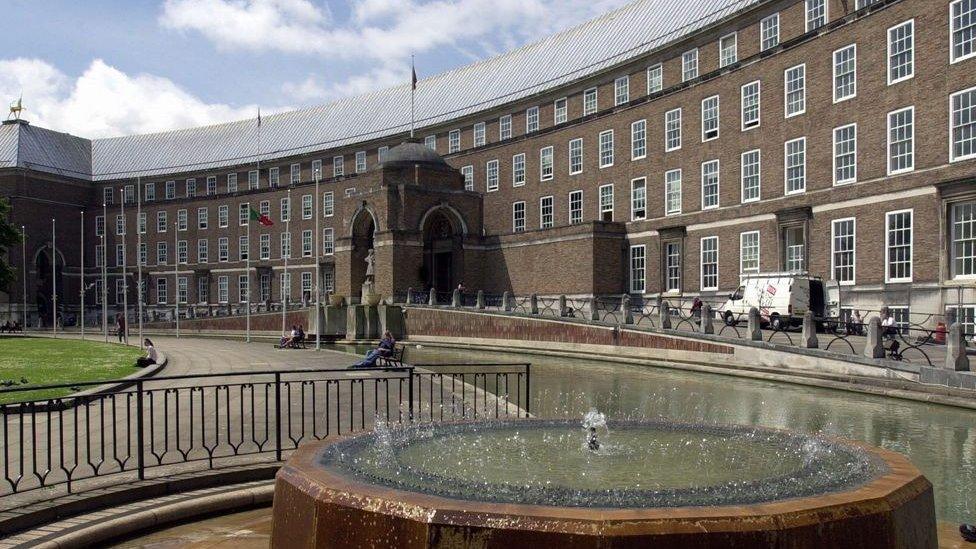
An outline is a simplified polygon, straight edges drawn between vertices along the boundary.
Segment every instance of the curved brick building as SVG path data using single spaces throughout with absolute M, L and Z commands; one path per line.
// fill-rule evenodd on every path
M 66 314 L 79 311 L 82 248 L 85 256 L 86 305 L 96 317 L 101 297 L 101 261 L 107 262 L 108 301 L 113 310 L 122 302 L 122 272 L 130 277 L 128 304 L 136 303 L 135 264 L 142 260 L 148 310 L 227 307 L 304 299 L 313 294 L 316 247 L 320 250 L 323 289 L 356 297 L 364 280 L 366 253 L 375 249 L 377 290 L 386 295 L 424 286 L 446 291 L 462 281 L 470 289 L 548 294 L 723 295 L 736 287 L 741 273 L 804 269 L 825 278 L 844 307 L 894 306 L 899 314 L 957 309 L 972 322 L 976 288 L 976 0 L 712 0 L 639 0 L 625 8 L 510 53 L 420 81 L 417 90 L 417 141 L 408 143 L 410 89 L 406 86 L 255 120 L 157 134 L 90 140 L 11 121 L 0 128 L 0 193 L 12 201 L 14 223 L 28 227 L 27 255 L 11 250 L 12 264 L 27 267 L 26 298 L 29 314 L 50 318 L 53 279 Z M 0 314 L 20 318 L 24 286 L 19 279 L 0 305 Z M 272 227 L 249 221 L 252 209 L 271 218 Z M 57 255 L 50 248 L 52 218 L 56 219 Z

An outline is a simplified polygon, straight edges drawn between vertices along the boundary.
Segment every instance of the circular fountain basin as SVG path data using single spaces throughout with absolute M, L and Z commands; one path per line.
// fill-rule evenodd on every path
M 935 518 L 931 484 L 901 455 L 851 442 L 751 427 L 640 421 L 611 422 L 608 430 L 598 429 L 599 449 L 590 449 L 578 421 L 529 419 L 513 421 L 471 422 L 419 425 L 302 446 L 279 473 L 275 492 L 272 547 L 394 546 L 399 547 L 514 547 L 564 544 L 572 547 L 621 546 L 700 547 L 936 547 Z

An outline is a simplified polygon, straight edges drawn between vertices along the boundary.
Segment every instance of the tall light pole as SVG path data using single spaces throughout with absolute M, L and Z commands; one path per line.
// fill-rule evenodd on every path
M 314 209 L 315 223 L 315 238 L 314 242 L 315 250 L 315 284 L 316 296 L 314 309 L 315 313 L 316 341 L 315 350 L 321 350 L 321 334 L 322 330 L 320 325 L 321 317 L 321 293 L 320 289 L 321 285 L 320 258 L 321 248 L 320 209 L 319 211 L 321 199 L 319 190 L 320 176 L 320 169 L 316 168 L 314 173 L 315 185 L 315 205 Z
M 285 225 L 286 229 L 288 247 L 287 254 L 284 254 L 284 260 L 283 283 L 281 284 L 282 298 L 282 334 L 286 333 L 286 314 L 288 299 L 290 292 L 291 281 L 288 272 L 288 260 L 291 254 L 292 248 L 292 242 L 290 230 L 290 219 L 292 210 L 291 195 L 291 187 L 287 192 L 287 216 Z
M 26 242 L 27 238 L 25 226 L 23 224 L 21 228 L 22 232 L 22 240 L 23 270 L 22 278 L 23 288 L 23 313 L 22 311 L 23 319 L 23 331 L 26 333 L 28 327 L 29 321 L 27 309 L 27 265 Z
M 175 317 L 176 338 L 180 338 L 179 325 L 179 292 L 178 249 L 178 229 L 179 227 L 178 222 L 174 222 L 174 251 L 173 255 L 174 259 L 174 287 Z
M 56 220 L 52 217 L 52 241 L 51 245 L 52 251 L 52 320 L 53 336 L 57 338 L 57 290 L 56 267 L 57 260 L 56 241 Z
M 126 239 L 128 228 L 128 223 L 125 214 L 124 204 L 126 199 L 124 185 L 120 189 L 121 200 L 120 207 L 120 211 L 122 218 L 122 266 L 123 304 L 123 342 L 128 346 L 128 303 L 127 299 L 128 293 L 127 254 Z
M 108 329 L 107 280 L 107 237 L 108 229 L 107 204 L 103 201 L 103 228 L 101 237 L 102 243 L 101 249 L 102 283 L 102 323 L 103 327 L 104 341 L 108 344 Z
M 250 203 L 248 203 L 246 234 L 246 253 L 245 258 L 246 294 L 245 298 L 246 310 L 246 330 L 245 341 L 249 344 L 251 340 L 250 333 L 250 311 L 251 307 L 250 274 L 250 269 L 251 217 Z
M 139 343 L 141 348 L 144 342 L 143 333 L 143 296 L 144 292 L 142 274 L 142 266 L 143 262 L 142 257 L 141 218 L 142 220 L 141 203 L 141 178 L 137 177 L 137 218 L 136 222 L 137 226 L 137 261 L 138 283 L 137 311 L 138 319 Z
M 85 296 L 86 290 L 85 267 L 85 219 L 84 210 L 81 211 L 80 244 L 80 263 L 81 263 L 79 279 L 80 279 L 80 309 L 79 316 L 81 331 L 81 339 L 85 340 Z

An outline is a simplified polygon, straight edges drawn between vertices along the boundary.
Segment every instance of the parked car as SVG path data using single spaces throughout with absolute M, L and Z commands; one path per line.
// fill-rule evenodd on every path
M 720 314 L 726 324 L 733 325 L 746 316 L 752 307 L 756 307 L 759 311 L 762 322 L 777 330 L 802 324 L 802 318 L 808 310 L 812 310 L 817 318 L 825 317 L 827 301 L 827 290 L 821 278 L 812 276 L 805 272 L 781 272 L 779 273 L 742 274 L 740 286 L 731 294 L 720 310 Z

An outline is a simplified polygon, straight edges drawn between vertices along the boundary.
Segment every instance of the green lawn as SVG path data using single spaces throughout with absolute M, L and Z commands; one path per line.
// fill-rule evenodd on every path
M 18 384 L 11 387 L 24 387 L 22 380 L 26 379 L 28 386 L 44 385 L 90 381 L 119 379 L 136 371 L 135 361 L 142 353 L 138 348 L 100 342 L 70 339 L 33 338 L 27 337 L 0 338 L 0 381 L 13 380 Z M 63 396 L 74 392 L 69 388 L 7 393 L 0 392 L 0 403 L 13 402 Z

